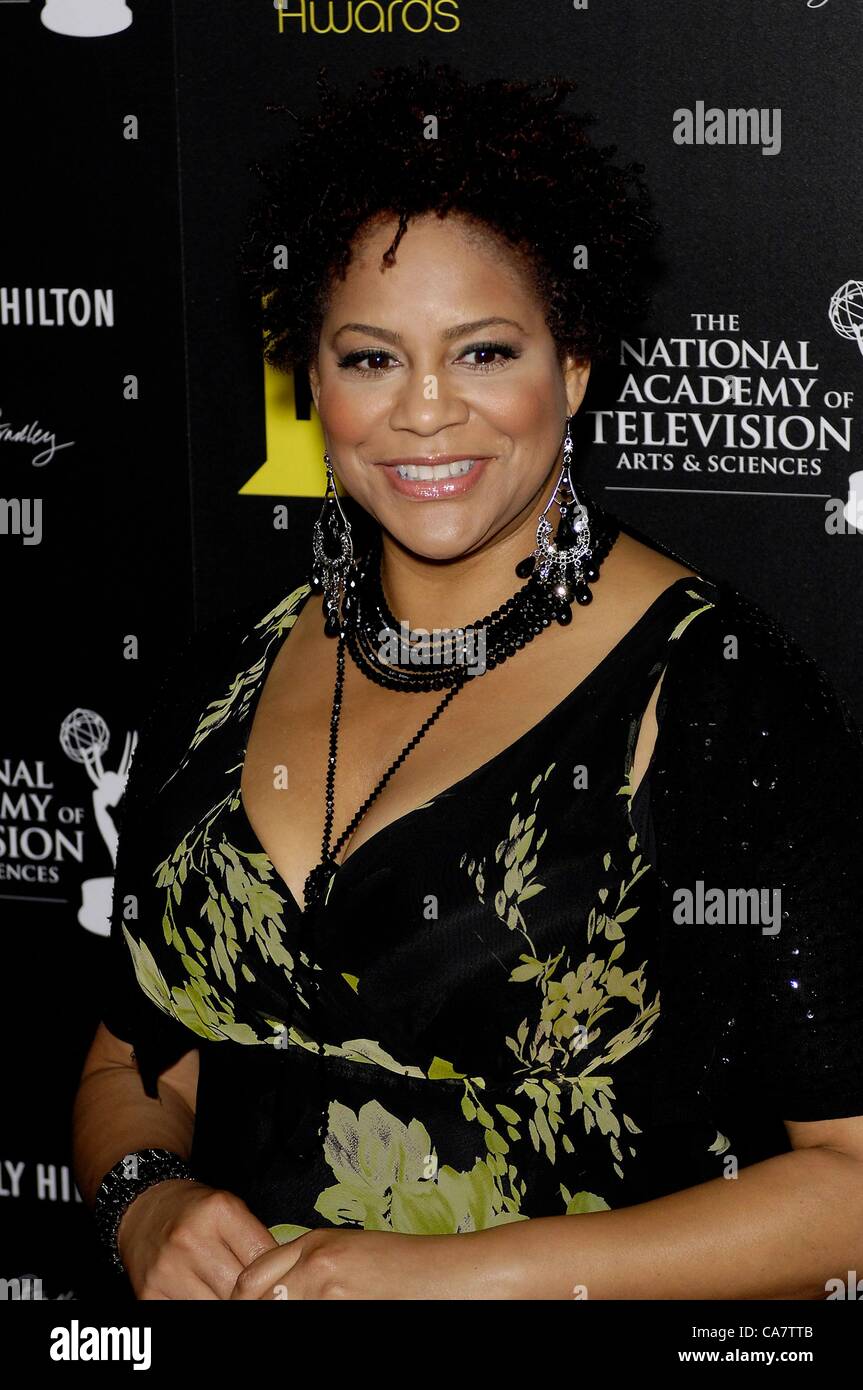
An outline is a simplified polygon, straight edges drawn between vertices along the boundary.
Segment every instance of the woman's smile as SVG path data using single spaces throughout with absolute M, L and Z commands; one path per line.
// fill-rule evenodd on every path
M 485 473 L 487 464 L 493 460 L 488 457 L 438 455 L 426 458 L 421 457 L 382 461 L 378 466 L 392 488 L 397 492 L 411 499 L 421 501 L 446 500 L 457 498 L 472 490 Z

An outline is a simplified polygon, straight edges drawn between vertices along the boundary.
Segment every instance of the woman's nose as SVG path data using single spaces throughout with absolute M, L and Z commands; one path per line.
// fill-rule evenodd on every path
M 390 424 L 393 429 L 410 430 L 418 434 L 433 434 L 450 425 L 465 423 L 470 417 L 469 407 L 460 394 L 449 385 L 444 377 L 432 372 L 422 373 L 417 371 L 401 383 L 390 414 Z

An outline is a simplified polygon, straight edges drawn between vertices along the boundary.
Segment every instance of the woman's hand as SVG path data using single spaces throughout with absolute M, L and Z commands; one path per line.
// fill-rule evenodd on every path
M 118 1249 L 138 1300 L 229 1299 L 241 1272 L 265 1253 L 277 1253 L 279 1248 L 274 1238 L 240 1198 L 230 1192 L 183 1179 L 167 1179 L 153 1185 L 133 1200 L 122 1217 L 118 1233 Z
M 505 1270 L 491 1256 L 491 1247 L 483 1240 L 484 1232 L 455 1235 L 412 1235 L 339 1228 L 317 1228 L 259 1256 L 239 1273 L 231 1299 L 307 1300 L 324 1299 L 364 1300 L 489 1299 L 504 1297 Z

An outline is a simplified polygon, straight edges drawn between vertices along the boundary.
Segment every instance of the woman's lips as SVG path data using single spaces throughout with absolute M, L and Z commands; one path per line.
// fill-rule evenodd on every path
M 464 495 L 476 485 L 491 460 L 487 457 L 476 458 L 445 456 L 428 459 L 419 458 L 395 460 L 378 465 L 383 471 L 394 490 L 416 500 L 433 500 L 448 499 Z

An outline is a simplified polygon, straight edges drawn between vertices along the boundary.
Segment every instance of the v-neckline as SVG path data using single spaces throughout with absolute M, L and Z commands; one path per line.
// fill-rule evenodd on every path
M 341 877 L 356 857 L 375 844 L 384 834 L 397 830 L 416 815 L 444 799 L 461 792 L 465 786 L 507 757 L 569 707 L 576 697 L 582 698 L 624 651 L 629 644 L 684 583 L 694 586 L 701 585 L 716 591 L 716 582 L 685 574 L 666 586 L 599 662 L 550 710 L 519 736 L 480 765 L 439 792 L 428 801 L 406 812 L 379 828 L 338 863 L 335 874 Z M 254 696 L 240 722 L 244 734 L 238 791 L 239 811 L 247 831 L 266 860 L 292 906 L 301 917 L 308 915 L 309 909 L 301 905 L 265 849 L 248 816 L 241 787 L 254 719 L 267 679 L 277 656 L 287 641 L 312 592 L 310 588 L 295 611 L 294 621 L 281 642 L 274 638 L 265 653 L 261 676 Z

